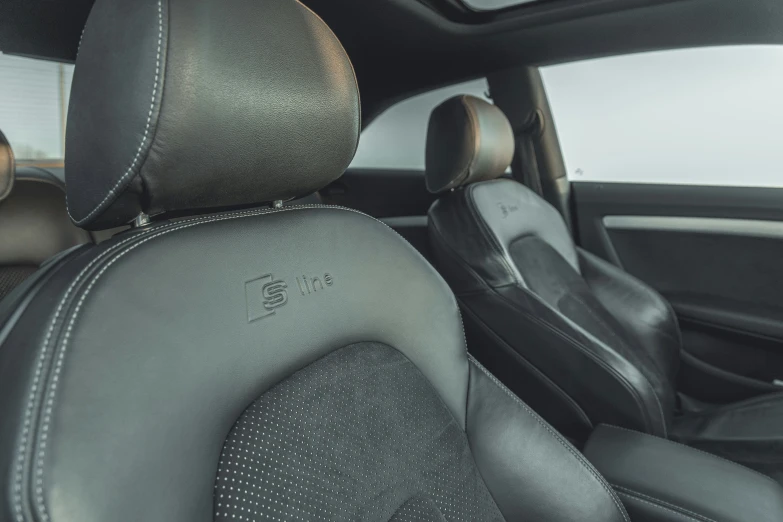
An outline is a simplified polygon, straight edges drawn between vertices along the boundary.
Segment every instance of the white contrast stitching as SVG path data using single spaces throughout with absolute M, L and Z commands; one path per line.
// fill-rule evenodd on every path
M 396 234 L 399 238 L 408 243 L 399 233 L 380 220 L 356 210 L 344 207 L 327 205 L 298 205 L 279 209 L 258 209 L 228 214 L 223 214 L 201 218 L 195 218 L 148 231 L 144 239 L 130 246 L 118 254 L 95 275 L 80 298 L 68 324 L 56 362 L 47 401 L 41 431 L 41 440 L 36 457 L 36 499 L 44 521 L 48 521 L 43 493 L 43 476 L 44 460 L 49 428 L 60 375 L 72 330 L 84 301 L 97 281 L 108 268 L 130 251 L 155 238 L 175 231 L 206 223 L 297 210 L 320 208 L 348 211 L 367 217 L 379 223 Z M 116 245 L 93 260 L 79 275 L 69 288 L 57 309 L 56 316 L 60 312 L 69 293 L 88 268 L 108 253 L 113 253 L 123 244 L 140 236 L 133 236 Z M 39 357 L 40 368 L 36 369 L 36 377 L 31 393 L 31 403 L 34 398 L 46 353 L 47 337 Z M 20 450 L 19 476 L 18 514 L 17 522 L 24 522 L 21 507 L 21 473 L 23 460 L 23 446 Z M 28 404 L 29 411 L 24 424 L 29 426 L 32 409 L 32 404 Z M 28 430 L 26 428 L 23 443 L 25 447 Z M 56 315 L 50 327 L 50 331 L 54 329 Z
M 80 37 L 77 47 L 77 51 L 76 56 L 78 60 L 78 57 L 83 39 L 86 27 L 86 23 L 85 26 L 82 31 Z
M 23 522 L 22 502 L 21 495 L 24 463 L 31 425 L 36 393 L 43 373 L 44 362 L 48 353 L 47 349 L 55 327 L 66 301 L 75 287 L 92 266 L 114 252 L 126 243 L 152 231 L 204 220 L 210 218 L 198 217 L 170 224 L 159 229 L 152 229 L 125 239 L 97 256 L 86 265 L 68 287 L 57 307 L 48 329 L 37 360 L 33 381 L 28 398 L 23 425 L 23 429 L 17 457 L 14 492 L 14 502 L 17 522 Z M 246 215 L 249 211 L 237 212 L 229 215 Z M 43 495 L 41 490 L 38 495 Z
M 116 183 L 109 191 L 101 202 L 88 214 L 83 218 L 77 221 L 70 213 L 70 209 L 68 206 L 68 213 L 72 220 L 78 225 L 82 224 L 89 220 L 94 214 L 102 209 L 111 196 L 115 195 L 117 190 L 132 173 L 135 168 L 148 137 L 157 94 L 160 75 L 160 64 L 163 35 L 163 27 L 162 0 L 158 0 L 157 4 L 158 14 L 158 27 L 159 31 L 158 36 L 156 56 L 156 64 L 153 89 L 151 99 L 151 103 L 143 135 L 141 141 L 134 157 L 130 165 L 126 171 Z
M 21 495 L 23 476 L 23 468 L 30 429 L 36 394 L 43 371 L 44 362 L 48 352 L 47 348 L 59 316 L 68 297 L 83 276 L 93 265 L 124 244 L 140 236 L 134 236 L 126 239 L 95 257 L 77 276 L 67 289 L 56 310 L 48 329 L 38 357 L 32 385 L 28 398 L 23 424 L 22 436 L 17 457 L 14 492 L 15 507 L 17 522 L 23 522 Z
M 591 464 L 569 443 L 565 440 L 553 429 L 534 411 L 522 401 L 480 363 L 472 356 L 472 355 L 468 355 L 471 362 L 484 373 L 502 390 L 520 406 L 535 420 L 553 437 L 571 453 L 593 476 L 606 491 L 621 514 L 626 522 L 630 522 L 627 514 L 621 504 L 614 491 Z
M 660 509 L 672 512 L 695 522 L 716 522 L 714 519 L 695 513 L 680 507 L 652 497 L 649 497 L 640 493 L 617 486 L 614 486 L 620 495 L 633 498 L 634 500 L 651 505 Z M 644 499 L 640 497 L 644 497 L 652 500 L 652 502 Z

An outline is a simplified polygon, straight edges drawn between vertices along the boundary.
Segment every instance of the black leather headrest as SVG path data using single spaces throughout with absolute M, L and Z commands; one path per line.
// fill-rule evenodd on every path
M 514 138 L 511 126 L 503 112 L 495 106 L 479 98 L 467 95 L 460 95 L 447 100 L 433 110 L 430 117 L 427 137 L 426 158 L 426 184 L 430 192 L 437 193 L 471 183 L 497 178 L 502 175 L 511 163 L 514 151 Z
M 15 173 L 15 159 L 10 144 L 3 133 L 0 130 L 0 201 L 4 200 L 10 193 L 13 186 Z
M 89 17 L 77 57 L 68 116 L 65 165 L 69 212 L 76 225 L 93 229 L 106 228 L 129 221 L 142 212 L 152 215 L 172 211 L 179 213 L 289 199 L 315 191 L 341 175 L 354 155 L 360 130 L 359 93 L 351 63 L 336 37 L 317 15 L 296 0 L 97 0 Z

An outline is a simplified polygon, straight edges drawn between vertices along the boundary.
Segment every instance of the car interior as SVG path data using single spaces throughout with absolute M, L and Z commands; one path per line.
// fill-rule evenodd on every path
M 731 179 L 667 177 L 628 159 L 623 142 L 674 157 L 664 144 L 676 141 L 689 154 L 672 177 L 707 167 L 688 158 L 733 152 L 750 171 L 761 153 L 739 146 L 750 129 L 733 121 L 778 123 L 771 107 L 757 113 L 753 100 L 783 84 L 755 53 L 783 50 L 783 5 L 774 0 L 460 0 L 31 0 L 0 4 L 0 60 L 0 108 L 0 522 L 136 521 L 311 521 L 781 522 L 783 513 L 783 172 L 738 172 L 733 163 L 725 168 Z M 733 71 L 738 91 L 696 71 L 710 89 L 686 97 L 685 73 L 668 77 L 640 67 L 594 104 L 615 109 L 594 120 L 562 117 L 562 94 L 589 111 L 601 60 L 654 58 L 665 64 L 678 60 L 673 53 L 724 49 L 761 68 L 764 87 Z M 17 92 L 43 93 L 39 84 L 18 87 L 25 63 L 37 71 L 58 66 L 61 155 L 32 151 L 13 114 Z M 695 102 L 704 118 L 735 147 L 718 146 L 686 121 Z M 572 158 L 575 143 L 621 174 L 604 179 Z M 663 91 L 687 106 L 678 114 L 653 101 Z M 555 76 L 573 63 L 591 66 L 557 85 Z M 601 133 L 616 118 L 628 141 Z M 776 135 L 748 140 L 777 153 Z M 634 77 L 643 79 L 644 99 L 628 92 Z M 723 107 L 738 95 L 746 112 Z M 657 124 L 676 138 L 650 137 Z M 631 128 L 642 114 L 644 135 Z M 64 63 L 73 69 L 66 88 Z

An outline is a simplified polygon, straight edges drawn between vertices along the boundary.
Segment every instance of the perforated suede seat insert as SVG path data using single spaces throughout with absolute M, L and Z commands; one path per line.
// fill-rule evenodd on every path
M 248 407 L 231 430 L 223 448 L 215 490 L 215 520 L 347 520 L 382 521 L 397 520 L 499 521 L 504 520 L 476 468 L 465 434 L 421 372 L 396 349 L 377 343 L 359 343 L 337 350 L 276 385 Z

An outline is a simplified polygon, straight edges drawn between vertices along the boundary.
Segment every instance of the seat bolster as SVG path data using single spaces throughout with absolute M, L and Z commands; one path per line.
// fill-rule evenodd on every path
M 545 520 L 553 522 L 579 521 L 586 522 L 630 522 L 624 507 L 609 485 L 576 449 L 475 360 L 471 356 L 467 419 L 467 432 L 471 448 L 479 470 L 506 520 Z
M 659 365 L 660 370 L 673 379 L 678 370 L 680 360 L 681 336 L 676 315 L 669 302 L 655 290 L 633 276 L 583 249 L 577 248 L 582 275 L 592 290 L 594 295 L 607 309 L 643 346 Z
M 680 364 L 681 335 L 676 315 L 668 301 L 652 288 L 636 278 L 611 264 L 582 249 L 577 249 L 582 275 L 595 297 L 622 326 L 634 341 L 634 345 L 644 350 L 648 356 L 644 359 L 654 365 L 656 379 L 664 381 L 657 387 L 657 392 L 663 404 L 667 424 L 671 423 L 671 416 L 675 406 L 676 379 Z
M 666 432 L 662 408 L 652 385 L 638 369 L 620 354 L 541 301 L 525 289 L 517 286 L 510 286 L 462 297 L 460 301 L 485 323 L 487 327 L 511 345 L 534 366 L 555 382 L 578 403 L 593 423 L 610 420 L 619 424 L 665 436 Z M 505 375 L 502 369 L 493 364 L 489 370 Z M 482 352 L 478 357 L 483 360 L 492 357 Z M 514 388 L 513 381 L 509 380 L 510 385 Z
M 700 522 L 778 522 L 783 519 L 783 488 L 771 479 L 735 463 L 668 440 L 613 426 L 601 425 L 594 431 L 584 449 L 584 454 L 612 485 L 624 501 L 634 521 L 645 522 L 679 521 Z

